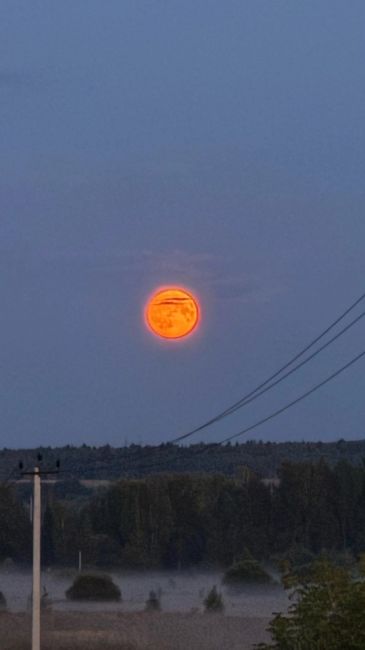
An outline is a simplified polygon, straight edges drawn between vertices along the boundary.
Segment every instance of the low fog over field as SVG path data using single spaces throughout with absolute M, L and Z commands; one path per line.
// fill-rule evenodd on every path
M 72 582 L 74 573 L 60 572 L 43 572 L 42 577 L 42 587 L 46 589 L 54 609 L 66 611 L 105 611 L 137 612 L 143 610 L 150 590 L 154 590 L 160 597 L 162 611 L 186 613 L 193 610 L 203 611 L 203 600 L 214 584 L 222 591 L 225 607 L 225 613 L 230 616 L 240 616 L 270 618 L 273 612 L 286 610 L 289 602 L 287 595 L 280 585 L 258 586 L 247 586 L 237 592 L 221 585 L 223 573 L 213 572 L 175 572 L 112 572 L 114 582 L 120 587 L 122 594 L 122 603 L 89 603 L 66 601 L 65 592 Z M 9 611 L 18 612 L 26 610 L 31 591 L 31 571 L 5 570 L 0 571 L 0 589 L 6 597 Z
M 113 580 L 122 590 L 122 603 L 72 602 L 65 599 L 65 590 L 71 585 L 75 572 L 60 572 L 52 571 L 42 573 L 42 584 L 52 602 L 52 608 L 42 614 L 43 650 L 83 650 L 86 646 L 91 650 L 182 650 L 187 647 L 191 650 L 249 650 L 253 644 L 269 638 L 266 629 L 273 611 L 286 611 L 289 603 L 287 595 L 280 585 L 246 587 L 237 592 L 221 586 L 222 574 L 217 572 L 122 572 L 112 572 Z M 0 570 L 0 589 L 6 596 L 9 611 L 0 615 L 0 645 L 2 650 L 27 650 L 30 637 L 30 620 L 29 601 L 31 590 L 31 572 L 10 568 Z M 205 614 L 203 600 L 214 583 L 222 591 L 225 607 L 224 614 Z M 162 612 L 158 613 L 145 613 L 145 602 L 151 589 L 160 595 Z

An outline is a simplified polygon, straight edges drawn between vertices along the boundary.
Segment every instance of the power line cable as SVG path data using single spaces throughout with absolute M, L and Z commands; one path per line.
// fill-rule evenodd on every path
M 328 377 L 294 400 L 265 418 L 235 434 L 228 437 L 220 442 L 219 444 L 224 444 L 252 430 L 274 418 L 298 403 L 316 391 L 336 377 L 358 361 L 365 355 L 365 350 L 355 357 L 349 362 L 333 373 Z
M 364 293 L 353 303 L 336 319 L 331 324 L 287 362 L 274 373 L 239 400 L 232 404 L 232 405 L 205 422 L 201 425 L 178 437 L 174 440 L 182 439 L 201 431 L 211 425 L 229 415 L 242 405 L 257 392 L 263 388 L 290 366 L 311 348 L 328 333 L 356 307 L 365 297 L 365 293 Z
M 284 412 L 304 399 L 335 378 L 358 361 L 365 355 L 365 350 L 349 362 L 300 396 L 268 416 L 262 419 L 239 432 L 216 443 L 197 449 L 197 455 L 207 452 L 211 446 L 220 446 L 248 432 L 253 430 Z M 365 311 L 361 314 L 333 337 L 303 361 L 292 369 L 281 378 L 247 401 L 247 403 L 252 401 L 275 386 L 308 362 L 341 336 L 365 316 Z M 171 459 L 160 459 L 156 463 L 152 462 L 138 467 L 139 471 L 149 469 L 157 469 L 167 463 L 171 463 Z M 177 438 L 167 441 L 166 445 L 172 445 L 193 434 L 194 432 L 189 433 Z M 141 461 L 140 450 L 126 456 L 125 460 L 129 461 L 135 458 Z M 158 449 L 157 453 L 161 453 Z
M 230 436 L 214 444 L 214 446 L 220 446 L 225 444 L 255 429 L 265 423 L 273 419 L 282 413 L 286 411 L 312 394 L 331 381 L 360 360 L 361 358 L 365 356 L 365 350 L 359 354 L 343 366 L 310 389 L 298 397 L 271 414 L 237 433 Z M 172 462 L 167 459 L 164 461 L 160 460 L 160 463 L 148 465 L 141 468 L 142 469 L 158 468 L 162 466 L 167 462 Z M 208 445 L 198 449 L 196 454 L 206 453 L 212 445 Z
M 263 424 L 273 419 L 308 397 L 341 374 L 365 356 L 365 350 L 320 382 L 298 397 L 274 412 L 237 433 L 230 436 L 220 441 L 199 447 L 193 457 L 206 453 L 213 447 L 219 447 L 257 428 Z M 154 469 L 158 469 L 167 464 L 171 464 L 171 459 L 161 459 L 156 463 L 152 462 L 145 465 L 135 467 L 139 471 Z M 172 439 L 166 443 L 166 446 L 173 443 Z M 136 453 L 136 459 L 139 454 Z M 157 453 L 160 453 L 159 449 Z
M 270 383 L 260 391 L 254 394 L 243 402 L 238 404 L 230 409 L 229 414 L 230 414 L 246 406 L 279 384 L 313 359 L 349 330 L 365 316 L 365 311 L 364 311 L 339 332 L 302 361 L 274 382 Z M 193 435 L 196 432 L 189 432 L 174 439 L 170 442 L 179 442 Z M 222 415 L 217 421 L 224 418 Z

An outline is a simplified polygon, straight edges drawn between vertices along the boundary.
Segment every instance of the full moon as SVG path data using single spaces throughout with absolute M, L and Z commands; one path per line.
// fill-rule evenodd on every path
M 182 338 L 191 334 L 198 324 L 200 316 L 198 301 L 191 293 L 180 287 L 171 287 L 159 290 L 150 298 L 147 304 L 145 314 L 147 324 L 154 334 L 163 338 L 172 339 Z

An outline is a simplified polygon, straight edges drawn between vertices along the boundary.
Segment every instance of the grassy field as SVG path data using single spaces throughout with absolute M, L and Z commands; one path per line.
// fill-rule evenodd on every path
M 42 625 L 42 650 L 187 650 L 251 650 L 253 644 L 269 639 L 265 629 L 268 623 L 267 619 L 232 617 L 216 614 L 135 613 L 131 614 L 121 613 L 106 613 L 90 614 L 54 612 L 43 616 Z M 30 650 L 30 615 L 2 613 L 0 617 L 0 650 Z

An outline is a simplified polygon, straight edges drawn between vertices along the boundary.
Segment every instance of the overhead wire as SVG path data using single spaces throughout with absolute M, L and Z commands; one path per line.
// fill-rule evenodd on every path
M 217 446 L 223 445 L 257 428 L 267 422 L 275 418 L 295 405 L 305 399 L 341 374 L 356 363 L 365 356 L 365 350 L 364 350 L 344 365 L 307 391 L 296 398 L 279 409 L 242 430 L 235 434 L 229 436 L 214 444 Z M 169 461 L 167 460 L 148 467 L 137 468 L 143 470 L 151 468 L 157 468 Z M 211 445 L 197 449 L 197 454 L 206 453 L 209 449 Z
M 302 401 L 337 377 L 359 361 L 365 356 L 365 350 L 364 350 L 338 369 L 332 373 L 320 382 L 279 409 L 238 432 L 223 439 L 217 442 L 206 445 L 199 444 L 193 455 L 193 458 L 210 451 L 212 447 L 220 447 L 272 420 Z M 151 462 L 144 465 L 136 464 L 135 468 L 138 472 L 152 469 L 156 470 L 162 468 L 168 464 L 171 466 L 171 458 L 164 459 L 160 458 L 154 462 L 151 458 Z M 175 446 L 175 444 L 172 440 L 165 443 L 164 447 Z M 140 454 L 136 453 L 135 459 L 140 459 Z M 157 454 L 160 454 L 160 449 L 157 449 Z M 129 456 L 128 460 L 132 460 Z M 133 471 L 133 467 L 129 469 Z
M 220 444 L 224 444 L 252 430 L 276 417 L 312 394 L 335 378 L 365 356 L 365 350 L 355 357 L 349 362 L 330 375 L 325 379 L 304 393 L 294 400 L 290 402 L 283 407 L 252 425 L 235 434 L 228 437 L 221 441 Z
M 259 384 L 252 390 L 224 410 L 197 427 L 173 439 L 176 441 L 185 439 L 201 431 L 224 418 L 228 416 L 242 406 L 254 395 L 277 377 L 310 349 L 327 334 L 353 310 L 365 297 L 365 292 L 360 297 L 355 300 L 348 308 L 317 336 L 311 341 L 288 361 L 264 381 Z
M 261 390 L 257 392 L 247 399 L 230 410 L 230 414 L 248 405 L 279 384 L 290 376 L 317 356 L 361 320 L 365 315 L 365 311 L 364 311 L 339 332 L 302 361 L 275 381 L 267 385 Z M 194 435 L 195 431 L 184 434 L 173 439 L 171 442 L 176 443 Z

